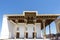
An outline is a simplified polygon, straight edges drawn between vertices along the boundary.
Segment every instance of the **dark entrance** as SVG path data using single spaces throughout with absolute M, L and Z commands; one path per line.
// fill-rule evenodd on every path
M 33 33 L 33 39 L 34 37 L 34 31 Z
M 16 38 L 19 38 L 19 32 L 16 33 Z
M 28 38 L 28 33 L 26 31 L 26 38 Z

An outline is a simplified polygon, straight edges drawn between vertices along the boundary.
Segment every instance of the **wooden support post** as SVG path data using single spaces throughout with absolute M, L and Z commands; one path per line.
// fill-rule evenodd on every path
M 26 31 L 27 20 L 25 19 L 24 18 L 25 23 L 25 27 L 24 34 L 24 40 L 26 40 L 26 33 L 27 29 Z
M 34 40 L 36 40 L 36 24 L 35 22 L 34 31 Z
M 44 30 L 43 28 L 43 34 L 44 40 L 46 39 L 46 32 L 45 23 L 45 19 L 41 22 L 43 22 L 43 26 Z
M 51 34 L 50 23 L 49 25 L 49 30 L 50 38 L 51 40 Z
M 16 18 L 15 22 L 16 22 L 15 34 L 15 40 L 16 40 L 16 35 L 18 24 L 18 20 Z
M 41 22 L 40 24 L 40 37 L 41 35 Z
M 36 40 L 36 18 L 34 21 L 34 40 Z
M 16 40 L 16 33 L 17 23 L 16 25 L 15 28 L 16 26 L 15 31 L 15 40 Z
M 26 40 L 26 24 L 25 22 L 25 26 L 24 35 L 24 40 Z

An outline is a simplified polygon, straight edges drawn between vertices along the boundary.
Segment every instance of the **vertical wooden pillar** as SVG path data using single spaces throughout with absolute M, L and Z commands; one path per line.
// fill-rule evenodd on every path
M 56 31 L 57 33 L 56 34 L 60 33 L 59 32 L 59 23 L 58 25 L 59 19 L 56 19 L 55 22 L 56 27 Z M 58 35 L 56 35 L 56 39 L 58 39 Z
M 25 23 L 25 27 L 24 34 L 24 40 L 26 40 L 26 29 L 27 21 L 28 20 L 24 19 Z
M 51 34 L 50 23 L 49 25 L 49 34 Z
M 36 24 L 35 22 L 34 31 L 34 40 L 36 40 Z
M 36 40 L 36 18 L 34 21 L 34 40 Z
M 24 35 L 24 40 L 26 40 L 26 24 L 25 22 L 25 26 Z
M 41 22 L 40 24 L 40 37 L 41 35 Z
M 57 23 L 57 33 L 60 33 L 60 23 Z
M 16 25 L 15 28 L 16 26 L 15 31 L 15 40 L 16 40 L 16 33 L 18 25 L 18 20 L 16 18 L 15 23 L 16 21 Z
M 15 40 L 16 40 L 16 33 L 17 23 L 15 27 L 16 27 L 15 30 L 15 34 L 14 32 L 15 36 Z
M 49 30 L 50 38 L 51 40 L 51 34 L 50 23 L 49 25 Z
M 46 39 L 46 30 L 45 23 L 45 19 L 41 22 L 43 22 L 43 34 L 44 40 Z

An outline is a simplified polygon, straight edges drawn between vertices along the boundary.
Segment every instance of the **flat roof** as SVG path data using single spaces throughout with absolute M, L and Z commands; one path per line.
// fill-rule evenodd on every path
M 9 21 L 10 20 L 11 20 L 16 23 L 16 20 L 18 20 L 18 23 L 25 23 L 26 22 L 25 19 L 26 19 L 28 23 L 34 23 L 33 19 L 34 20 L 36 20 L 36 23 L 41 23 L 41 29 L 43 29 L 43 25 L 42 20 L 46 19 L 45 20 L 45 26 L 49 25 L 50 23 L 57 19 L 58 16 L 60 16 L 60 14 L 38 14 L 38 12 L 36 11 L 24 11 L 23 14 L 6 14 L 3 16 L 7 16 Z

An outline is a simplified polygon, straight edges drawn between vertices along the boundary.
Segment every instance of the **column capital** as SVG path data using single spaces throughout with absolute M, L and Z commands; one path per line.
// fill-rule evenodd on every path
M 27 19 L 25 19 L 24 20 L 27 24 Z
M 45 22 L 46 20 L 47 19 L 43 19 L 42 22 Z
M 17 25 L 18 21 L 18 20 L 16 19 L 15 21 Z
M 32 21 L 36 22 L 36 18 L 35 20 Z

